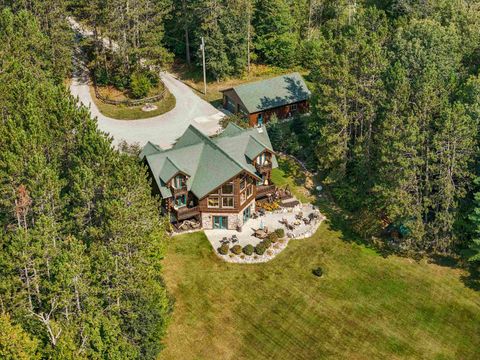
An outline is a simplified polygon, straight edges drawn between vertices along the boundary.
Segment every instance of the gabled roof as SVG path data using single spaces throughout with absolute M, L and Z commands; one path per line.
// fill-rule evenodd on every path
M 178 173 L 182 173 L 188 176 L 187 188 L 200 199 L 207 195 L 227 181 L 243 171 L 250 173 L 253 177 L 260 178 L 251 162 L 254 158 L 266 150 L 274 153 L 265 128 L 253 129 L 243 129 L 230 123 L 223 133 L 212 140 L 194 127 L 190 126 L 171 149 L 164 151 L 160 149 L 155 153 L 145 156 L 163 198 L 172 197 L 171 193 L 165 185 L 170 179 Z M 152 149 L 151 144 L 147 144 L 143 152 L 147 153 Z M 276 167 L 276 159 L 272 164 Z
M 303 78 L 298 72 L 293 73 L 265 80 L 240 85 L 226 90 L 234 90 L 237 94 L 249 113 L 254 113 L 282 106 L 307 100 L 311 94 Z
M 154 144 L 149 141 L 144 147 L 141 152 L 139 156 L 142 160 L 147 156 L 149 155 L 158 153 L 163 151 L 160 146 Z
M 167 182 L 180 172 L 186 173 L 180 169 L 171 161 L 169 157 L 167 157 L 164 163 L 159 175 L 161 179 L 165 182 Z

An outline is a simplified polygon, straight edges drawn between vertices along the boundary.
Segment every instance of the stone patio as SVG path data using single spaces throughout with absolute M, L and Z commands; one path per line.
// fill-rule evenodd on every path
M 286 247 L 289 239 L 299 239 L 311 237 L 316 231 L 321 223 L 325 218 L 316 207 L 310 204 L 299 205 L 293 208 L 284 208 L 274 212 L 269 212 L 262 216 L 255 219 L 250 219 L 243 227 L 241 232 L 234 230 L 222 230 L 218 229 L 212 230 L 205 230 L 205 233 L 217 255 L 224 260 L 229 262 L 244 263 L 252 263 L 265 262 L 273 258 Z M 221 240 L 225 237 L 229 239 L 234 235 L 238 238 L 238 242 L 229 244 L 230 247 L 237 244 L 243 247 L 249 244 L 255 246 L 262 241 L 253 235 L 255 229 L 268 228 L 269 233 L 279 228 L 284 229 L 287 236 L 287 240 L 269 249 L 271 255 L 266 253 L 261 256 L 233 256 L 229 254 L 224 256 L 219 254 L 217 250 L 221 245 Z M 300 225 L 296 226 L 294 230 L 289 230 L 281 223 L 282 219 L 286 219 L 290 225 L 296 222 L 296 216 L 299 212 L 303 212 L 303 218 L 308 218 L 310 214 L 317 214 L 319 218 L 313 219 L 311 223 L 307 225 L 301 220 Z

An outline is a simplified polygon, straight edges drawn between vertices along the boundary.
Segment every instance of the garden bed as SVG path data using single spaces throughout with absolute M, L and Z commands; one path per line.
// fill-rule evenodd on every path
M 143 105 L 134 106 L 118 105 L 114 105 L 108 104 L 97 98 L 95 92 L 93 85 L 91 85 L 90 88 L 91 97 L 99 110 L 103 115 L 113 119 L 124 120 L 132 120 L 149 118 L 161 115 L 168 112 L 174 108 L 176 104 L 176 98 L 165 88 L 165 94 L 162 100 L 152 103 L 158 109 L 151 111 L 142 111 Z

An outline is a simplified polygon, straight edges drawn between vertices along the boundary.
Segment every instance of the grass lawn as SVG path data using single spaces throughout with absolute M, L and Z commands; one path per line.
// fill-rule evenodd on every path
M 305 70 L 298 69 L 288 70 L 272 66 L 252 64 L 250 74 L 246 74 L 240 77 L 227 79 L 221 81 L 211 80 L 207 80 L 207 96 L 203 94 L 204 89 L 203 78 L 203 74 L 200 68 L 194 67 L 190 68 L 185 64 L 176 62 L 173 66 L 171 71 L 194 90 L 201 97 L 216 107 L 222 105 L 222 94 L 220 91 L 243 83 L 261 80 L 285 74 L 289 72 L 298 71 L 305 74 Z
M 163 114 L 171 110 L 175 107 L 176 101 L 175 97 L 167 90 L 164 99 L 153 103 L 152 104 L 158 107 L 156 110 L 148 112 L 142 111 L 143 105 L 130 107 L 122 105 L 114 105 L 106 104 L 96 97 L 92 84 L 90 87 L 90 93 L 94 102 L 102 114 L 108 117 L 121 120 L 132 120 L 149 118 Z
M 265 264 L 251 265 L 226 264 L 217 258 L 203 232 L 171 238 L 164 263 L 164 276 L 168 288 L 175 299 L 174 313 L 164 342 L 166 347 L 160 355 L 162 359 L 437 359 L 480 359 L 480 293 L 465 286 L 461 279 L 464 273 L 460 270 L 394 256 L 384 258 L 373 250 L 358 244 L 327 221 L 311 239 L 293 241 L 275 260 Z M 287 183 L 296 184 L 287 167 L 282 165 L 274 177 Z M 311 271 L 320 265 L 326 274 L 320 279 L 313 276 Z
M 278 187 L 284 187 L 288 185 L 293 194 L 297 197 L 297 199 L 303 203 L 313 202 L 315 199 L 306 188 L 300 185 L 305 182 L 305 175 L 299 166 L 295 164 L 288 160 L 277 158 L 279 166 L 277 169 L 273 169 L 271 177 L 273 183 Z

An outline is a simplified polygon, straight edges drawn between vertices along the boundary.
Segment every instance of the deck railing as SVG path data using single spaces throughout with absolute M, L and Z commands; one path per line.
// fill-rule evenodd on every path
M 276 186 L 274 185 L 268 185 L 264 186 L 257 186 L 257 192 L 256 197 L 259 198 L 263 197 L 269 194 L 273 194 L 275 192 L 276 188 Z
M 191 208 L 185 207 L 179 208 L 176 210 L 177 214 L 177 220 L 179 221 L 184 220 L 189 218 L 200 214 L 200 211 L 199 206 L 196 206 Z

